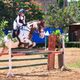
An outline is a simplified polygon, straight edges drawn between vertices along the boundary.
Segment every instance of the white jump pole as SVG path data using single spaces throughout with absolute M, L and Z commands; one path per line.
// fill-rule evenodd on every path
M 62 34 L 62 42 L 63 52 L 65 49 L 65 43 L 64 38 L 65 40 L 65 36 L 66 35 Z
M 65 67 L 64 60 L 65 48 L 65 39 L 64 41 L 65 37 L 65 34 L 62 34 L 62 42 L 63 54 L 63 65 L 61 69 L 61 71 L 65 70 L 66 68 Z
M 7 74 L 7 77 L 13 77 L 14 75 L 12 72 L 12 65 L 11 52 L 11 40 L 9 40 L 9 48 L 8 46 L 9 50 L 9 70 Z

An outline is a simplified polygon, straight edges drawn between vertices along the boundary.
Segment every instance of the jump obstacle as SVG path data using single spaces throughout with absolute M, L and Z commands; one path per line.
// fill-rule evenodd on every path
M 9 71 L 7 75 L 8 76 L 14 76 L 12 72 L 12 68 L 16 68 L 27 67 L 34 66 L 47 65 L 47 69 L 49 70 L 53 70 L 55 65 L 55 55 L 58 54 L 58 65 L 60 69 L 63 65 L 64 67 L 64 50 L 65 46 L 64 41 L 64 34 L 62 37 L 62 46 L 63 50 L 61 51 L 55 51 L 56 43 L 56 39 L 57 39 L 55 35 L 50 35 L 49 37 L 48 46 L 48 50 L 35 50 L 37 49 L 33 50 L 29 50 L 25 49 L 27 50 L 21 49 L 23 50 L 19 49 L 11 49 L 11 43 L 9 49 L 9 54 L 5 53 L 7 54 L 3 54 L 5 55 L 9 55 L 9 60 L 0 60 L 0 62 L 9 62 L 9 66 L 1 67 L 0 66 L 0 70 L 7 69 L 9 69 Z M 41 63 L 28 65 L 14 66 L 12 66 L 12 62 L 15 61 L 21 61 L 28 60 L 26 61 L 31 60 L 41 60 L 42 59 L 47 59 L 47 63 Z M 18 56 L 31 55 L 46 55 L 47 53 L 48 57 L 42 58 L 36 58 L 22 59 L 12 59 L 12 55 L 14 58 L 14 56 Z

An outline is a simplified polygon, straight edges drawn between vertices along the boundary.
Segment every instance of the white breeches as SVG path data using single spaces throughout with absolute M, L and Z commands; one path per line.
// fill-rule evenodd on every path
M 18 25 L 17 26 L 17 22 L 15 20 L 13 23 L 13 29 L 16 30 Z

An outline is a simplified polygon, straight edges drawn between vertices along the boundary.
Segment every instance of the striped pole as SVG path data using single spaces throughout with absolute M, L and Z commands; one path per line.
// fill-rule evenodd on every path
M 9 70 L 7 74 L 7 77 L 11 77 L 15 75 L 12 73 L 12 65 L 11 52 L 11 40 L 9 40 L 9 48 L 8 46 L 9 52 Z
M 59 54 L 58 57 L 58 61 L 59 69 L 64 70 L 64 66 L 65 68 L 64 63 L 64 57 L 65 47 L 65 43 L 64 39 L 65 37 L 63 33 L 62 35 L 62 54 Z
M 63 52 L 63 67 L 64 65 L 64 60 L 65 48 L 65 34 L 62 34 L 62 40 L 63 44 L 62 42 Z

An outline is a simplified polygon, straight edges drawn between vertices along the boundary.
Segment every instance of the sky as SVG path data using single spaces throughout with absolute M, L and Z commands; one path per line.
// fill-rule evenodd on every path
M 69 2 L 72 0 L 67 0 Z M 73 1 L 77 1 L 79 0 L 75 0 Z

